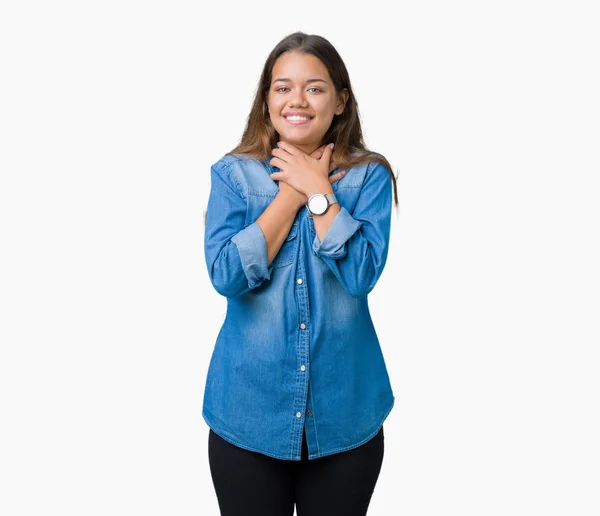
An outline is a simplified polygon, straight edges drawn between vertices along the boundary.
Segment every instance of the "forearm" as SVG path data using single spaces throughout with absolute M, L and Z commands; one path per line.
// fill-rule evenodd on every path
M 340 207 L 323 237 L 315 236 L 312 247 L 313 253 L 321 257 L 349 294 L 354 297 L 363 297 L 369 294 L 381 275 L 387 259 L 391 226 L 392 193 L 389 170 L 381 164 L 377 163 L 369 167 L 357 201 L 351 213 L 345 207 Z
M 323 241 L 324 237 L 340 209 L 339 203 L 335 203 L 331 205 L 323 215 L 313 215 L 312 217 L 315 230 L 320 241 Z M 310 198 L 315 193 L 327 194 L 325 193 L 334 193 L 332 186 L 329 182 L 322 182 L 319 186 L 313 187 L 306 197 Z
M 267 260 L 269 265 L 271 264 L 289 233 L 297 213 L 301 206 L 295 198 L 280 190 L 274 199 L 258 218 L 256 222 L 260 227 L 265 237 L 267 249 Z

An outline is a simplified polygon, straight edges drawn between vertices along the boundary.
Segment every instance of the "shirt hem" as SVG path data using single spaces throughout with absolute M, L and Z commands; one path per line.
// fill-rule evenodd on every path
M 246 450 L 262 454 L 276 459 L 299 462 L 302 458 L 294 455 L 279 455 L 267 452 L 247 445 L 242 443 L 225 431 L 218 423 L 218 418 L 211 413 L 208 409 L 203 408 L 202 415 L 205 421 L 210 428 L 223 439 L 236 446 Z M 308 455 L 308 460 L 314 460 L 326 456 L 350 450 L 361 446 L 376 436 L 379 432 L 384 422 L 387 418 L 395 404 L 395 397 L 393 396 L 391 404 L 375 429 L 366 438 L 359 442 L 346 447 L 323 451 Z
M 203 409 L 202 414 L 205 421 L 212 430 L 222 438 L 232 444 L 243 449 L 265 455 L 274 458 L 282 460 L 297 460 L 289 456 L 283 456 L 270 453 L 244 444 L 238 441 L 225 432 L 216 422 L 218 418 L 213 415 L 207 409 Z
M 359 442 L 346 447 L 320 452 L 308 456 L 309 460 L 347 451 L 353 449 L 358 448 L 372 439 L 378 434 L 380 430 L 395 404 L 395 398 L 393 396 L 391 404 L 374 431 L 370 433 L 368 437 Z

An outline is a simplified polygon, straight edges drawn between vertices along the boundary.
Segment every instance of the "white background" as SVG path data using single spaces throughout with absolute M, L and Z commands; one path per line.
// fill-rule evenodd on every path
M 599 19 L 591 1 L 413 2 L 305 3 L 105 2 L 3 2 L 0 11 L 0 514 L 5 515 L 219 515 L 207 455 L 208 428 L 200 415 L 206 371 L 227 302 L 211 288 L 204 259 L 202 219 L 208 197 L 210 167 L 240 139 L 265 57 L 281 38 L 297 30 L 323 35 L 338 49 L 348 68 L 359 105 L 367 146 L 389 158 L 398 176 L 400 210 L 394 214 L 389 262 L 369 300 L 397 401 L 385 425 L 385 458 L 369 511 L 369 516 L 594 515 L 600 514 L 600 340 Z

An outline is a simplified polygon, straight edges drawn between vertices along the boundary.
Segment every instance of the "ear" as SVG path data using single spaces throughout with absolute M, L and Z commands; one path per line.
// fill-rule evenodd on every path
M 338 97 L 338 101 L 336 105 L 336 107 L 335 114 L 338 115 L 342 114 L 344 110 L 349 97 L 349 93 L 347 88 L 344 88 L 340 93 Z

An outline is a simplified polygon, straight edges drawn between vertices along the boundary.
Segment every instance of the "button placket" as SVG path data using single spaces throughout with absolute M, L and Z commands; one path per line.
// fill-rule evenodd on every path
M 297 384 L 298 388 L 295 406 L 296 412 L 294 412 L 295 418 L 294 430 L 300 435 L 297 442 L 302 442 L 302 433 L 304 430 L 304 420 L 307 414 L 306 405 L 307 386 L 309 380 L 308 373 L 309 351 L 309 332 L 303 330 L 307 330 L 308 325 L 307 321 L 309 317 L 309 310 L 307 286 L 306 282 L 302 246 L 300 249 L 296 280 L 296 297 L 298 304 L 298 315 L 301 322 L 304 318 L 304 322 L 297 323 L 297 327 L 300 331 L 298 338 L 297 355 Z M 299 230 L 299 239 L 303 239 Z

